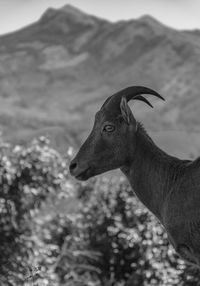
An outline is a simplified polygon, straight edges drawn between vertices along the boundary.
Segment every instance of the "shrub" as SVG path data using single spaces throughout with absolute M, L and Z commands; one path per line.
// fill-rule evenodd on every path
M 128 281 L 126 285 L 195 285 L 200 285 L 200 272 L 189 267 L 177 256 L 168 242 L 166 233 L 160 224 L 136 198 L 128 183 L 123 178 L 117 179 L 100 178 L 81 185 L 78 191 L 80 198 L 82 193 L 86 198 L 83 202 L 80 210 L 82 235 L 84 230 L 83 240 L 87 242 L 88 248 L 91 252 L 96 251 L 101 255 L 98 260 L 94 261 L 92 265 L 100 270 L 99 279 L 104 286 L 107 282 L 110 285 L 124 285 Z
M 68 172 L 68 157 L 64 158 L 57 152 L 49 146 L 49 142 L 42 138 L 25 147 L 19 146 L 13 147 L 1 142 L 0 149 L 0 249 L 0 285 L 32 285 L 43 286 L 47 285 L 62 286 L 131 286 L 154 285 L 171 286 L 175 285 L 186 286 L 200 286 L 200 273 L 185 264 L 174 252 L 167 240 L 166 233 L 156 219 L 140 204 L 124 178 L 110 178 L 103 177 L 82 183 L 71 181 Z
M 51 196 L 55 197 L 56 193 L 63 194 L 67 194 L 67 182 L 68 175 L 66 171 L 66 164 L 59 154 L 54 150 L 49 147 L 46 139 L 42 138 L 34 142 L 28 147 L 17 146 L 15 147 L 2 143 L 0 153 L 0 228 L 0 281 L 6 285 L 21 285 L 26 281 L 28 276 L 35 276 L 31 273 L 33 268 L 36 273 L 40 270 L 45 270 L 46 266 L 53 263 L 55 259 L 51 261 L 47 260 L 42 264 L 41 257 L 46 252 L 46 258 L 52 256 L 48 253 L 53 251 L 49 248 L 47 250 L 39 235 L 40 231 L 40 221 L 44 219 L 39 216 L 39 212 L 42 206 Z

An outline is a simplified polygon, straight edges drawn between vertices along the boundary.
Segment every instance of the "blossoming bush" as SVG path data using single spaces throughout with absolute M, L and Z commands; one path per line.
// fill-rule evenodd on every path
M 2 142 L 0 146 L 0 260 L 0 285 L 53 286 L 63 285 L 68 286 L 129 286 L 156 285 L 167 286 L 176 285 L 189 286 L 200 285 L 200 272 L 188 266 L 174 253 L 173 249 L 169 246 L 165 232 L 159 223 L 138 201 L 125 179 L 121 178 L 104 178 L 93 179 L 83 183 L 72 181 L 68 173 L 69 157 L 63 158 L 60 154 L 50 147 L 49 143 L 44 137 L 31 143 L 28 147 L 17 146 L 13 147 Z
M 100 269 L 102 277 L 112 285 L 133 285 L 200 285 L 200 271 L 187 266 L 184 263 L 176 254 L 168 242 L 166 233 L 160 224 L 137 199 L 125 179 L 108 179 L 104 178 L 93 182 L 93 188 L 86 188 L 90 190 L 86 195 L 87 199 L 83 204 L 81 211 L 83 217 L 82 222 L 86 230 L 88 243 L 91 251 L 98 251 L 101 255 L 99 260 L 94 265 Z M 78 192 L 82 192 L 81 188 Z
M 51 252 L 55 252 L 59 249 L 55 244 L 55 249 L 49 248 L 47 250 L 39 235 L 40 231 L 40 222 L 45 220 L 41 217 L 37 217 L 42 206 L 47 202 L 49 198 L 53 197 L 57 194 L 67 194 L 67 187 L 68 177 L 66 164 L 59 154 L 54 150 L 48 146 L 48 142 L 44 137 L 39 140 L 34 142 L 28 147 L 23 147 L 19 146 L 13 147 L 7 144 L 1 143 L 0 150 L 0 239 L 0 281 L 6 285 L 22 285 L 27 281 L 30 275 L 31 280 L 36 272 L 41 272 L 41 266 L 46 269 L 41 259 L 42 253 L 45 252 L 45 258 L 52 257 L 51 265 L 54 261 Z M 48 260 L 44 262 L 48 265 L 50 261 Z

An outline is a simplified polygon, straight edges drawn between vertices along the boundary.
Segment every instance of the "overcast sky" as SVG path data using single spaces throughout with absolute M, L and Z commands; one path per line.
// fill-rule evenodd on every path
M 179 29 L 192 29 L 196 28 L 200 29 L 200 0 L 0 0 L 0 34 L 10 32 L 37 20 L 48 7 L 61 7 L 66 4 L 70 4 L 75 6 L 86 12 L 114 21 L 121 19 L 126 19 L 137 18 L 142 15 L 147 14 L 151 15 L 169 26 Z

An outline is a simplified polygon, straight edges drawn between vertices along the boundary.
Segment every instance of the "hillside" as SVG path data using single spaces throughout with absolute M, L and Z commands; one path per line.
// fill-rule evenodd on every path
M 48 9 L 39 21 L 16 32 L 0 37 L 0 126 L 3 131 L 3 135 L 9 140 L 22 143 L 39 134 L 49 134 L 64 152 L 67 144 L 78 146 L 89 130 L 93 121 L 93 115 L 103 102 L 106 97 L 120 89 L 130 85 L 145 85 L 159 91 L 166 99 L 166 104 L 153 99 L 152 100 L 156 109 L 152 110 L 140 103 L 135 103 L 133 109 L 134 113 L 144 124 L 158 144 L 171 153 L 182 156 L 197 155 L 200 149 L 200 94 L 200 35 L 199 31 L 177 31 L 167 27 L 149 16 L 145 16 L 136 20 L 124 21 L 113 23 L 86 14 L 68 4 L 60 9 Z

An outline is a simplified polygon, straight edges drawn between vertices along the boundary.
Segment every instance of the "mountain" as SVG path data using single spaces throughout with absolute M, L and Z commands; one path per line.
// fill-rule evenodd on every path
M 200 149 L 200 31 L 177 31 L 164 25 L 147 15 L 136 20 L 122 21 L 114 23 L 86 14 L 69 4 L 60 9 L 48 9 L 38 21 L 18 31 L 0 37 L 0 126 L 3 132 L 3 136 L 12 141 L 22 143 L 39 134 L 47 134 L 57 142 L 59 137 L 59 147 L 64 151 L 67 144 L 78 146 L 91 127 L 93 121 L 94 113 L 99 109 L 105 98 L 118 90 L 130 85 L 145 85 L 159 91 L 166 99 L 166 103 L 151 99 L 156 109 L 152 110 L 140 103 L 134 103 L 133 110 L 136 117 L 144 123 L 146 129 L 150 130 L 154 139 L 169 152 L 182 156 L 197 155 Z

